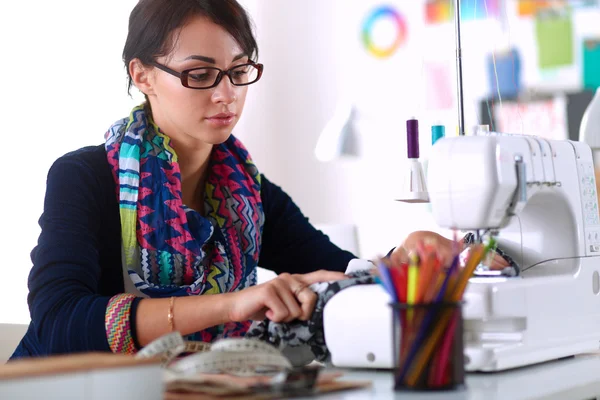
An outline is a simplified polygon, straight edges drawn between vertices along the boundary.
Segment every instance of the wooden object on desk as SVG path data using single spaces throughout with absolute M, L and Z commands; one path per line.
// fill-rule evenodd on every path
M 23 359 L 12 361 L 0 367 L 0 398 L 5 399 L 62 399 L 80 399 L 93 400 L 108 399 L 147 400 L 162 399 L 164 388 L 160 361 L 156 359 L 137 359 L 132 356 L 107 353 L 83 353 L 70 355 Z
M 284 395 L 273 393 L 257 393 L 252 390 L 251 386 L 261 383 L 266 383 L 272 378 L 263 376 L 239 377 L 223 374 L 197 374 L 197 375 L 181 379 L 173 378 L 167 380 L 165 400 L 221 400 L 225 399 L 248 400 L 271 400 L 285 398 L 289 398 L 289 393 Z M 363 389 L 371 386 L 371 381 L 350 381 L 336 380 L 344 374 L 338 372 L 326 372 L 320 374 L 312 395 L 317 395 L 354 389 Z

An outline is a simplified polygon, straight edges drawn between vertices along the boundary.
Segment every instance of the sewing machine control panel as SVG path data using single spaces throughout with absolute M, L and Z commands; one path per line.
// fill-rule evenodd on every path
M 593 163 L 589 162 L 579 162 L 581 183 L 580 185 L 583 213 L 585 237 L 586 254 L 593 255 L 600 255 L 600 222 L 598 206 L 598 196 L 596 188 Z

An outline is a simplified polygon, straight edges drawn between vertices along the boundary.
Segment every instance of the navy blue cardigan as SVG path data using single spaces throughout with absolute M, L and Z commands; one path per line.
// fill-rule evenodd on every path
M 43 213 L 39 221 L 42 230 L 37 245 L 30 254 L 33 264 L 28 281 L 29 291 L 28 300 L 31 322 L 28 330 L 11 358 L 90 351 L 110 351 L 105 332 L 105 309 L 110 298 L 124 291 L 121 258 L 121 237 L 119 211 L 115 185 L 104 147 L 100 145 L 81 149 L 59 158 L 49 170 Z M 263 176 L 261 192 L 265 218 L 259 262 L 261 267 L 277 272 L 305 273 L 321 269 L 344 271 L 354 255 L 340 249 L 329 241 L 328 237 L 313 227 L 287 194 Z M 138 302 L 134 302 L 131 316 L 132 330 L 135 339 L 135 312 Z

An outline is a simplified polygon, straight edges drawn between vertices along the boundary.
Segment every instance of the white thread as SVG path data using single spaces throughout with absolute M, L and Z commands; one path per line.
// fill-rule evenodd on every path
M 493 65 L 494 69 L 494 77 L 495 79 L 497 92 L 501 111 L 503 110 L 503 107 L 501 94 L 499 84 L 495 54 L 496 50 L 496 43 L 494 43 L 492 54 Z M 487 0 L 484 3 L 486 18 L 489 18 L 489 16 L 487 4 Z
M 512 49 L 511 31 L 509 22 L 508 21 L 508 14 L 506 10 L 506 5 L 504 5 L 504 13 L 506 24 L 506 29 L 508 37 L 508 47 Z M 521 134 L 525 134 L 524 129 L 524 122 L 521 112 L 520 114 L 519 99 L 519 93 L 517 93 L 517 112 L 521 121 L 522 129 Z M 513 82 L 514 86 L 518 89 L 516 80 L 515 71 L 516 66 L 515 65 L 515 59 L 513 56 L 512 61 L 512 70 Z

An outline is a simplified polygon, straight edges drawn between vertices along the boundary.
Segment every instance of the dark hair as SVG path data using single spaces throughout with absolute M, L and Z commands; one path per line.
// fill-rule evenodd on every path
M 205 16 L 225 29 L 237 42 L 250 59 L 256 61 L 258 54 L 258 48 L 253 33 L 249 16 L 241 5 L 235 0 L 140 0 L 130 14 L 128 35 L 123 51 L 123 58 L 128 76 L 128 94 L 133 83 L 129 69 L 129 62 L 137 57 L 143 64 L 150 65 L 157 57 L 166 56 L 171 52 L 178 39 L 172 34 L 184 25 L 188 19 L 194 16 Z

